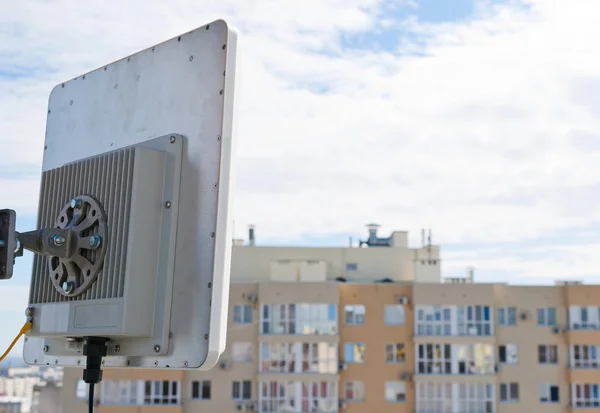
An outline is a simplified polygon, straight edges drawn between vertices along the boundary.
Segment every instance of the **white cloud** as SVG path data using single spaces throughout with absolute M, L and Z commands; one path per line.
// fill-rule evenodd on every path
M 59 0 L 22 2 L 0 17 L 0 66 L 35 72 L 36 76 L 14 79 L 0 78 L 0 170 L 24 164 L 38 165 L 41 160 L 47 95 L 54 84 L 209 21 L 225 16 L 241 30 L 243 72 L 239 108 L 238 189 L 235 215 L 237 235 L 243 235 L 246 224 L 256 224 L 259 239 L 298 239 L 304 234 L 361 233 L 363 224 L 375 220 L 385 225 L 383 230 L 433 228 L 436 242 L 518 241 L 600 221 L 599 165 L 600 59 L 595 51 L 599 30 L 600 6 L 594 1 L 575 0 L 567 2 L 511 1 L 502 6 L 481 2 L 475 20 L 457 23 L 424 24 L 414 19 L 392 22 L 389 15 L 382 16 L 381 0 L 311 0 L 300 3 L 259 0 L 251 2 L 174 1 L 170 3 L 132 0 L 110 6 L 98 0 L 82 3 Z M 380 30 L 401 27 L 413 34 L 404 34 L 397 52 L 347 50 L 340 36 Z M 1 188 L 19 187 L 17 196 L 0 191 L 0 205 L 17 205 L 21 212 L 34 212 L 37 183 L 26 181 L 7 185 L 5 177 Z M 547 261 L 536 261 L 539 266 L 552 266 Z

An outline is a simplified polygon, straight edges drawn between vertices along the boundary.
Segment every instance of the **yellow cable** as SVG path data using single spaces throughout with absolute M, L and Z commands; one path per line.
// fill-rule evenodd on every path
M 32 322 L 28 320 L 23 326 L 20 331 L 19 333 L 12 342 L 8 348 L 0 358 L 0 362 L 2 362 L 7 356 L 11 351 L 20 338 L 28 332 L 32 326 Z

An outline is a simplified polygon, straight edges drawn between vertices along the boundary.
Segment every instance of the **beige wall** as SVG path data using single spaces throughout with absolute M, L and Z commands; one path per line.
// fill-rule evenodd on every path
M 252 325 L 235 325 L 229 319 L 228 346 L 221 360 L 231 360 L 231 342 L 254 342 L 252 362 L 234 363 L 228 371 L 217 367 L 211 371 L 143 370 L 106 370 L 104 379 L 182 380 L 182 406 L 136 406 L 132 407 L 112 406 L 98 406 L 96 412 L 180 412 L 213 411 L 221 413 L 236 412 L 237 402 L 231 400 L 232 380 L 252 380 L 253 401 L 258 402 L 259 380 L 338 380 L 340 399 L 344 399 L 344 386 L 347 381 L 360 380 L 366 383 L 366 403 L 348 403 L 343 413 L 380 412 L 413 412 L 415 384 L 439 382 L 448 383 L 493 383 L 495 387 L 497 413 L 545 413 L 564 412 L 570 402 L 570 382 L 587 383 L 600 383 L 600 370 L 569 369 L 569 344 L 589 344 L 600 345 L 600 331 L 568 331 L 555 334 L 550 327 L 537 326 L 537 309 L 541 307 L 556 307 L 558 323 L 562 328 L 567 325 L 567 310 L 570 305 L 600 305 L 600 286 L 572 286 L 550 287 L 509 286 L 502 284 L 438 284 L 432 283 L 402 284 L 315 282 L 269 282 L 255 283 L 238 281 L 231 284 L 230 305 L 249 304 L 248 297 L 257 294 L 259 302 L 255 305 Z M 518 346 L 518 363 L 514 365 L 500 364 L 494 376 L 415 375 L 407 383 L 407 401 L 399 404 L 387 403 L 384 398 L 384 382 L 399 380 L 400 372 L 414 373 L 414 344 L 425 343 L 492 343 L 495 348 L 495 358 L 498 363 L 497 345 L 514 344 Z M 292 342 L 312 342 L 325 341 L 339 344 L 339 358 L 343 360 L 344 342 L 363 342 L 366 346 L 366 363 L 351 365 L 338 375 L 288 374 L 284 375 L 259 373 L 259 342 Z M 490 337 L 414 337 L 414 305 L 462 305 L 466 304 L 493 305 L 494 334 Z M 339 336 L 309 336 L 259 335 L 260 304 L 286 304 L 290 303 L 329 303 L 338 305 Z M 87 403 L 75 400 L 76 381 L 81 377 L 81 369 L 66 369 L 62 397 L 65 412 L 84 411 Z M 399 296 L 409 297 L 409 303 L 405 308 L 406 324 L 402 326 L 386 326 L 384 320 L 384 304 L 395 304 Z M 364 325 L 354 326 L 344 324 L 344 307 L 348 304 L 362 304 L 366 306 L 366 317 Z M 499 383 L 520 382 L 520 400 L 518 404 L 499 403 Z M 212 399 L 208 401 L 191 401 L 191 380 L 212 380 Z M 405 343 L 406 359 L 404 364 L 386 364 L 384 346 L 388 343 Z M 539 386 L 543 383 L 560 385 L 560 404 L 540 404 L 539 399 Z M 555 365 L 539 365 L 537 347 L 541 344 L 558 346 L 559 362 Z M 498 307 L 513 307 L 517 308 L 517 325 L 513 327 L 498 326 L 496 318 Z M 523 312 L 528 314 L 527 320 L 521 320 L 518 315 Z M 339 259 L 338 263 L 353 261 Z M 577 408 L 578 413 L 588 411 Z
M 343 316 L 340 319 L 340 357 L 343 358 L 343 343 L 352 342 L 361 342 L 365 344 L 365 363 L 349 364 L 347 370 L 341 372 L 339 379 L 340 398 L 345 398 L 343 394 L 345 383 L 349 381 L 363 381 L 365 385 L 365 403 L 349 403 L 344 411 L 348 413 L 399 412 L 410 412 L 414 411 L 413 384 L 411 380 L 406 382 L 407 400 L 403 403 L 391 403 L 384 401 L 385 381 L 400 381 L 399 375 L 404 372 L 413 374 L 414 370 L 414 364 L 412 340 L 413 329 L 412 296 L 411 286 L 394 284 L 366 284 L 340 283 L 340 305 L 339 314 L 343 315 L 345 305 L 354 304 L 362 304 L 366 306 L 365 321 L 364 325 L 344 325 Z M 405 306 L 406 324 L 402 326 L 386 326 L 384 320 L 384 305 L 389 304 L 395 304 L 398 296 L 405 296 L 409 298 L 409 305 Z M 406 361 L 402 364 L 387 364 L 385 358 L 385 346 L 389 343 L 404 343 L 406 352 Z
M 494 289 L 495 295 L 495 306 L 500 307 L 517 307 L 517 327 L 496 327 L 497 344 L 516 344 L 518 348 L 518 363 L 514 365 L 499 365 L 497 379 L 499 383 L 519 382 L 520 400 L 518 406 L 519 411 L 525 412 L 542 411 L 552 413 L 564 412 L 570 397 L 570 390 L 568 380 L 568 348 L 564 334 L 553 334 L 551 327 L 537 326 L 537 308 L 552 307 L 556 308 L 558 325 L 566 325 L 566 310 L 563 289 L 557 287 L 496 285 Z M 540 387 L 542 383 L 560 385 L 560 403 L 541 404 L 539 400 L 540 394 Z M 558 349 L 558 364 L 538 364 L 538 345 L 556 345 Z M 511 404 L 498 403 L 497 413 L 515 413 L 516 406 Z M 522 320 L 518 315 L 525 311 L 528 315 L 527 320 Z
M 298 248 L 234 246 L 232 258 L 232 278 L 238 281 L 269 281 L 271 272 L 271 262 L 279 260 L 321 260 L 325 262 L 327 267 L 327 278 L 332 281 L 337 277 L 350 277 L 354 279 L 365 281 L 389 278 L 398 281 L 412 281 L 415 277 L 415 260 L 419 260 L 418 264 L 419 268 L 418 274 L 430 282 L 436 282 L 440 280 L 439 247 L 433 245 L 430 249 L 424 248 L 415 249 L 401 246 L 393 248 Z M 358 265 L 358 270 L 354 273 L 347 273 L 346 268 L 346 263 L 354 263 Z M 420 259 L 436 261 L 436 263 L 421 265 Z

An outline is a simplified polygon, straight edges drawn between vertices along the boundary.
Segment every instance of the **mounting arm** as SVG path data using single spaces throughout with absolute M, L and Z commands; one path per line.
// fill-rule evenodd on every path
M 80 195 L 64 206 L 55 221 L 55 227 L 20 233 L 15 230 L 16 213 L 12 210 L 0 210 L 0 279 L 8 279 L 12 277 L 15 258 L 23 255 L 23 250 L 27 250 L 39 255 L 48 257 L 48 268 L 50 277 L 57 291 L 61 294 L 68 297 L 78 296 L 87 290 L 93 283 L 101 270 L 106 252 L 107 219 L 104 210 L 96 199 L 88 195 Z

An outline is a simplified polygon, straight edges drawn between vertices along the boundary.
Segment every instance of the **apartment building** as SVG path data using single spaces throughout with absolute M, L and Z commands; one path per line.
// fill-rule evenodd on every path
M 140 412 L 251 411 L 267 413 L 284 412 L 342 412 L 471 413 L 600 411 L 598 351 L 600 338 L 600 287 L 565 284 L 543 287 L 472 283 L 470 278 L 441 281 L 439 247 L 427 244 L 410 249 L 406 232 L 395 232 L 388 238 L 379 238 L 372 226 L 366 248 L 280 248 L 255 246 L 251 235 L 249 245 L 234 243 L 227 348 L 216 368 L 207 372 L 167 370 L 107 370 L 97 393 L 96 412 Z M 62 400 L 64 412 L 86 411 L 87 391 L 79 369 L 68 369 L 64 376 Z

